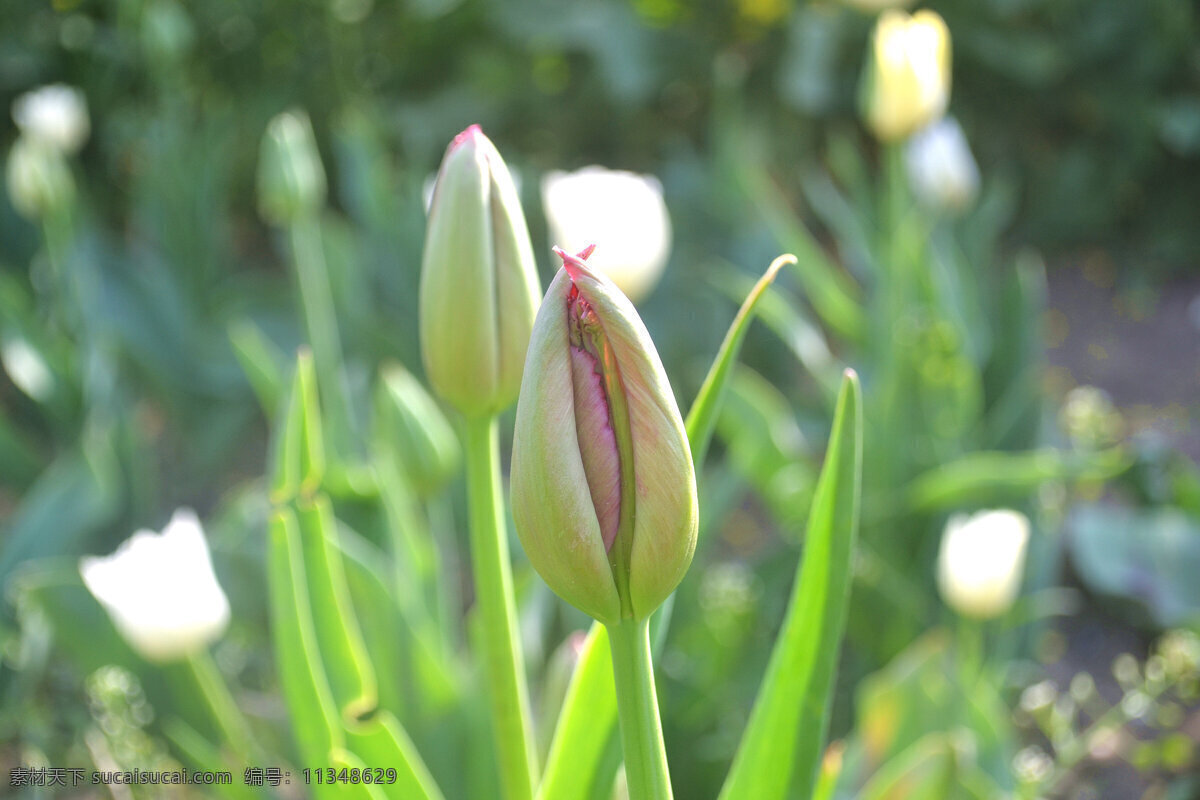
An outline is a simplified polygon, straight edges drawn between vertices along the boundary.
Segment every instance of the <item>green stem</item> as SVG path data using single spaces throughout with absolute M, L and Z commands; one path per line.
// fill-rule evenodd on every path
M 464 429 L 471 546 L 478 612 L 481 616 L 493 727 L 504 795 L 509 800 L 531 800 L 536 779 L 536 761 L 529 721 L 530 715 L 523 660 L 519 642 L 509 553 L 501 498 L 498 429 L 496 417 L 465 419 Z
M 288 229 L 305 324 L 317 374 L 321 397 L 337 435 L 335 440 L 350 441 L 347 435 L 354 431 L 354 421 L 351 417 L 347 388 L 342 370 L 342 349 L 334 301 L 325 259 L 319 220 L 315 214 L 302 216 L 291 224 Z
M 658 709 L 649 639 L 648 620 L 635 621 L 627 619 L 608 627 L 628 788 L 630 800 L 671 800 L 672 792 Z
M 229 751 L 239 758 L 250 760 L 259 753 L 248 724 L 207 649 L 189 655 L 186 664 L 202 694 L 209 711 Z

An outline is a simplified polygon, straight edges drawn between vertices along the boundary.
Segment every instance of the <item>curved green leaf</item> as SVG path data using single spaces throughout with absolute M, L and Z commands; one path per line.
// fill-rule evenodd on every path
M 862 460 L 862 427 L 860 391 L 857 376 L 847 369 L 839 397 L 826 458 L 815 493 L 807 527 L 804 552 L 787 613 L 748 724 L 720 797 L 724 800 L 811 797 L 826 729 L 849 594 L 853 548 L 857 533 Z

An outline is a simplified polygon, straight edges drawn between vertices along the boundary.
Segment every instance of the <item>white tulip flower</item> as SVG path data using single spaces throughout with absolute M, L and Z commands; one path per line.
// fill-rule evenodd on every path
M 21 95 L 14 102 L 12 108 L 12 118 L 22 133 L 32 139 L 54 147 L 63 153 L 69 155 L 79 151 L 91 131 L 85 98 L 82 90 L 62 84 L 45 86 Z
M 150 661 L 163 662 L 181 659 L 206 647 L 223 633 L 230 619 L 229 603 L 215 576 L 203 530 L 194 512 L 188 509 L 178 509 L 160 535 L 146 529 L 137 532 L 108 557 L 84 557 L 80 563 L 80 571 L 86 586 L 107 611 L 117 629 L 133 648 Z
M 594 243 L 596 248 L 587 265 L 605 273 L 631 301 L 636 303 L 647 295 L 657 283 L 667 262 L 671 244 L 671 223 L 663 197 L 662 185 L 657 178 L 590 165 L 573 173 L 554 171 L 544 175 L 541 184 L 542 197 L 553 243 L 572 254 Z
M 916 197 L 924 204 L 935 209 L 953 212 L 965 210 L 978 194 L 980 179 L 979 170 L 961 126 L 950 116 L 930 125 L 909 139 L 905 147 L 905 158 L 911 186 Z
M 1002 509 L 979 512 L 971 516 L 955 515 L 947 523 L 941 543 L 938 567 L 938 585 L 944 601 L 959 614 L 978 619 L 989 619 L 1001 615 L 1012 606 L 1020 587 L 1030 530 L 1029 518 L 1014 510 Z
M 880 16 L 875 26 L 866 89 L 866 122 L 881 141 L 899 141 L 938 119 L 945 113 L 950 96 L 951 56 L 949 31 L 943 19 L 933 11 L 922 9 L 911 15 L 892 8 Z

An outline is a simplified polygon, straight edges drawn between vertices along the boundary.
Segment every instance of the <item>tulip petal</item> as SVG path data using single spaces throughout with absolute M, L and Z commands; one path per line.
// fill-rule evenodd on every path
M 575 409 L 566 307 L 566 298 L 572 282 L 565 271 L 560 270 L 547 292 L 534 325 L 525 368 L 523 390 L 518 401 L 513 445 L 511 486 L 512 508 L 517 530 L 530 561 L 545 580 L 564 599 L 602 622 L 614 623 L 620 620 L 620 603 L 581 455 Z

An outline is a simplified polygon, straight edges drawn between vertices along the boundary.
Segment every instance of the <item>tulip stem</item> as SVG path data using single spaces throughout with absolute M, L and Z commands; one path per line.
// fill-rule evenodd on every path
M 239 758 L 250 759 L 258 753 L 248 725 L 210 653 L 206 649 L 187 656 L 186 663 L 193 678 L 200 689 L 210 713 L 224 741 L 224 747 Z
M 648 619 L 637 621 L 625 619 L 618 624 L 608 626 L 627 781 L 630 800 L 671 800 L 672 792 L 658 708 L 649 638 Z
M 488 677 L 493 727 L 504 797 L 508 800 L 531 800 L 536 779 L 536 764 L 530 722 L 530 713 L 522 653 L 520 648 L 506 528 L 501 497 L 498 428 L 495 416 L 465 419 L 464 430 L 471 547 L 477 608 L 482 621 L 485 673 Z

